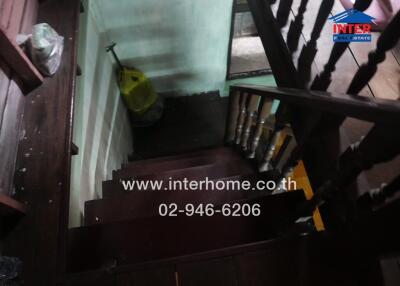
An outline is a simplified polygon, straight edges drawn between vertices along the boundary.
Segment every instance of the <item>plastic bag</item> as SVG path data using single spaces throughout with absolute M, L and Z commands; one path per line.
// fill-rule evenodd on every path
M 32 33 L 28 41 L 28 47 L 32 62 L 37 67 L 39 71 L 45 75 L 50 76 L 54 74 L 57 70 L 60 64 L 64 45 L 64 38 L 58 35 L 56 31 L 47 23 L 41 23 L 33 26 Z

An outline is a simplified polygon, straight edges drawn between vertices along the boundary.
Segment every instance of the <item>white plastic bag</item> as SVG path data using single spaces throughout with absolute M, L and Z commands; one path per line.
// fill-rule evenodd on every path
M 33 26 L 32 34 L 28 41 L 28 46 L 31 59 L 33 63 L 39 70 L 42 74 L 49 76 L 53 75 L 57 70 L 60 64 L 64 45 L 64 38 L 58 35 L 56 31 L 47 23 L 41 23 Z

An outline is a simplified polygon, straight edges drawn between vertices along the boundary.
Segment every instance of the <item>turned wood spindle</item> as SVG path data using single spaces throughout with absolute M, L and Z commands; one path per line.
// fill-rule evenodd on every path
M 246 151 L 248 147 L 248 142 L 250 135 L 253 123 L 254 123 L 254 119 L 257 113 L 257 109 L 260 101 L 260 96 L 255 95 L 251 95 L 250 97 L 248 106 L 247 111 L 247 117 L 245 121 L 243 133 L 242 131 L 241 145 L 242 149 Z
M 400 36 L 400 10 L 390 22 L 384 31 L 383 31 L 378 40 L 376 50 L 370 53 L 368 57 L 368 62 L 362 65 L 357 72 L 354 77 L 348 89 L 347 93 L 352 94 L 357 94 L 365 87 L 375 74 L 378 68 L 378 65 L 384 61 L 386 57 L 386 52 L 394 48 L 399 40 Z
M 292 3 L 293 5 L 293 0 L 281 0 L 279 4 L 279 5 L 276 16 L 276 20 L 280 28 L 283 28 L 286 24 L 288 20 L 291 9 Z
M 303 22 L 305 13 L 307 8 L 308 0 L 301 0 L 300 6 L 299 6 L 297 14 L 294 20 L 292 20 L 289 29 L 287 36 L 287 45 L 290 52 L 293 53 L 297 50 L 301 34 L 304 26 Z
M 243 130 L 244 123 L 246 115 L 246 107 L 248 96 L 249 95 L 245 92 L 244 91 L 241 95 L 240 100 L 239 115 L 237 123 L 236 135 L 235 140 L 235 144 L 240 144 L 242 134 Z
M 258 116 L 257 124 L 254 133 L 253 137 L 251 141 L 249 153 L 248 158 L 255 158 L 256 151 L 260 141 L 261 135 L 262 137 L 263 129 L 264 125 L 268 117 L 271 113 L 273 102 L 272 100 L 265 98 L 262 104 L 262 106 Z
M 321 34 L 323 28 L 329 16 L 334 4 L 334 0 L 324 0 L 320 6 L 314 26 L 311 35 L 310 40 L 304 45 L 298 60 L 298 74 L 301 82 L 305 84 L 309 82 L 311 77 L 311 68 L 317 52 L 317 41 Z
M 229 144 L 235 140 L 236 131 L 237 125 L 240 109 L 239 110 L 240 104 L 240 92 L 238 91 L 231 91 L 229 101 L 229 116 L 227 122 L 226 133 L 225 138 L 225 142 Z
M 282 145 L 275 159 L 274 163 L 275 169 L 282 171 L 283 169 L 284 164 L 286 163 L 295 147 L 297 145 L 296 141 L 293 136 L 293 135 L 286 134 L 286 136 Z
M 313 90 L 326 91 L 330 85 L 332 80 L 332 74 L 336 69 L 336 65 L 339 60 L 342 56 L 348 47 L 350 43 L 340 42 L 336 42 L 333 47 L 328 61 L 326 65 L 324 66 L 324 70 L 318 75 L 314 79 L 311 85 L 310 89 Z M 354 5 L 354 9 L 361 11 L 365 11 L 371 4 L 372 0 L 356 0 Z
M 285 126 L 281 125 L 280 126 L 276 126 L 273 131 L 269 140 L 266 151 L 263 158 L 262 162 L 259 168 L 259 171 L 262 172 L 268 171 L 273 169 L 272 164 L 271 164 L 277 145 L 279 139 L 281 135 L 281 132 Z
M 381 63 L 385 60 L 386 56 L 386 52 L 394 48 L 399 40 L 400 36 L 400 12 L 398 12 L 385 29 L 380 36 L 377 42 L 377 47 L 374 51 L 370 53 L 368 58 L 368 62 L 362 65 L 354 76 L 352 81 L 347 91 L 348 94 L 352 94 L 356 95 L 360 93 L 363 88 L 367 86 L 370 81 L 377 71 L 379 63 Z M 330 117 L 321 121 L 324 122 L 325 130 L 328 131 L 339 127 L 344 121 L 346 117 L 342 116 L 328 116 Z
M 360 143 L 351 145 L 340 157 L 338 165 L 337 172 L 318 189 L 313 197 L 305 206 L 304 211 L 311 212 L 317 207 L 323 204 L 339 193 L 344 191 L 346 187 L 354 181 L 362 171 L 369 170 L 376 164 L 386 162 L 400 154 L 400 134 L 397 133 L 398 127 L 395 122 L 392 124 L 383 124 L 379 125 L 375 124 L 374 126 Z
M 388 184 L 382 184 L 380 188 L 374 189 L 368 192 L 367 192 L 357 199 L 357 203 L 359 207 L 360 207 L 364 210 L 371 210 L 382 205 L 386 203 L 387 200 L 393 197 L 396 193 L 400 192 L 400 174 Z

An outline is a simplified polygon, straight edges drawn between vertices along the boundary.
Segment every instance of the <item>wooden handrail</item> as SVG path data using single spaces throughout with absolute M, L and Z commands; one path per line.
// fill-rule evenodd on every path
M 246 84 L 236 84 L 231 86 L 231 91 L 239 91 L 279 100 L 290 105 L 295 105 L 320 111 L 352 117 L 366 121 L 375 122 L 400 122 L 400 102 L 396 101 L 374 98 L 335 93 L 297 89 L 272 87 Z

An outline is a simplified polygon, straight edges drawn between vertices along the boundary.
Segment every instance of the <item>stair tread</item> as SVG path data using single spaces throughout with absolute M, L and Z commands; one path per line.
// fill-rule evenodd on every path
M 143 191 L 125 191 L 103 199 L 87 201 L 85 204 L 85 215 L 84 217 L 85 225 L 92 225 L 136 218 L 158 216 L 158 206 L 163 203 L 167 204 L 176 203 L 179 207 L 188 204 L 207 204 L 222 205 L 223 203 L 271 195 L 271 192 L 267 190 L 233 190 L 228 187 L 224 190 L 213 190 L 209 189 L 195 190 Z M 261 178 L 260 176 L 248 177 L 248 182 L 255 181 Z
M 157 173 L 188 168 L 203 165 L 207 165 L 218 162 L 222 162 L 234 159 L 240 159 L 240 155 L 232 150 L 224 148 L 217 149 L 212 149 L 207 152 L 198 152 L 176 156 L 168 157 L 161 160 L 150 160 L 138 161 L 121 166 L 122 168 L 113 172 L 113 177 L 119 178 L 131 175 L 143 175 L 151 173 Z
M 146 285 L 152 285 L 150 281 L 155 280 L 151 276 L 155 276 L 166 278 L 165 271 L 175 278 L 178 273 L 179 281 L 182 282 L 182 278 L 189 273 L 198 272 L 204 276 L 208 276 L 206 284 L 200 276 L 195 280 L 191 279 L 189 284 L 202 285 L 226 285 L 225 281 L 231 281 L 232 276 L 243 283 L 236 282 L 227 285 L 252 285 L 252 282 L 245 280 L 258 281 L 257 285 L 266 285 L 270 282 L 280 282 L 275 279 L 291 273 L 290 278 L 285 278 L 285 280 L 290 279 L 292 283 L 288 283 L 284 285 L 294 285 L 300 281 L 299 275 L 304 278 L 304 273 L 300 273 L 299 269 L 305 270 L 300 265 L 307 261 L 304 251 L 298 251 L 306 244 L 310 246 L 309 252 L 317 253 L 321 249 L 324 244 L 323 237 L 317 233 L 311 233 L 309 234 L 259 242 L 205 252 L 194 255 L 186 256 L 174 257 L 170 259 L 158 260 L 143 264 L 136 264 L 127 266 L 117 267 L 117 273 L 121 270 L 123 276 L 129 275 L 135 281 L 136 275 L 146 275 Z M 101 270 L 79 273 L 67 274 L 67 285 L 75 286 L 84 285 L 113 285 L 110 278 L 116 278 L 102 268 Z M 227 279 L 215 279 L 216 275 L 215 274 L 221 270 L 221 266 L 228 265 L 230 261 L 241 267 L 235 267 L 231 273 L 227 274 Z M 323 264 L 321 266 L 321 256 L 317 255 L 314 261 L 316 267 L 323 267 L 323 265 L 328 269 L 329 265 Z M 177 285 L 175 280 L 169 284 L 159 282 L 154 285 Z M 307 274 L 315 273 L 315 268 L 311 266 Z M 321 283 L 326 282 L 325 277 L 321 277 Z M 292 269 L 288 268 L 288 265 L 293 265 Z M 333 257 L 339 257 L 338 253 Z M 225 265 L 219 265 L 221 261 Z M 282 283 L 273 283 L 273 285 Z M 267 268 L 264 266 L 268 264 Z
M 234 160 L 229 162 L 216 163 L 200 166 L 196 166 L 188 168 L 168 171 L 156 174 L 151 174 L 127 177 L 120 177 L 116 176 L 113 180 L 103 182 L 103 197 L 110 196 L 112 192 L 119 189 L 123 189 L 123 185 L 121 184 L 121 180 L 133 180 L 141 182 L 160 181 L 166 182 L 170 180 L 180 181 L 186 179 L 190 181 L 196 180 L 197 181 L 206 179 L 213 180 L 228 178 L 236 178 L 242 176 L 250 175 L 256 173 L 251 163 L 243 160 Z
M 115 173 L 112 179 L 124 179 L 147 180 L 167 180 L 170 178 L 177 180 L 187 178 L 188 180 L 201 179 L 208 177 L 211 179 L 215 179 L 221 177 L 243 174 L 247 174 L 255 170 L 249 161 L 239 158 L 237 159 L 233 159 L 229 161 L 215 162 L 211 162 L 205 165 L 195 166 L 190 167 L 181 169 L 169 170 L 159 173 L 155 172 L 151 172 L 146 174 L 136 176 L 135 174 L 123 173 Z
M 123 165 L 122 168 L 132 166 L 133 166 L 156 163 L 175 160 L 173 161 L 176 161 L 182 159 L 197 157 L 202 156 L 210 156 L 222 153 L 233 154 L 237 153 L 232 148 L 226 147 L 213 147 L 215 148 L 203 149 L 194 151 L 168 155 L 154 158 L 138 160 L 132 161 Z
M 141 158 L 148 158 L 161 156 L 176 152 L 181 152 L 194 150 L 212 146 L 220 146 L 224 144 L 224 135 L 225 125 L 228 103 L 228 97 L 210 97 L 206 94 L 198 96 L 194 96 L 167 98 L 164 103 L 164 111 L 162 119 L 152 126 L 143 128 L 136 128 L 133 130 L 135 139 L 134 145 L 135 156 Z
M 69 246 L 68 253 L 70 262 L 68 267 L 70 272 L 76 272 L 99 268 L 107 262 L 117 260 L 119 265 L 125 265 L 185 255 L 271 239 L 278 237 L 279 233 L 294 223 L 297 218 L 295 211 L 297 204 L 305 200 L 304 194 L 301 190 L 252 200 L 244 201 L 250 204 L 257 203 L 261 204 L 261 216 L 255 216 L 225 217 L 219 214 L 209 217 L 195 216 L 189 217 L 183 216 L 142 218 L 124 221 L 70 229 L 68 242 Z

